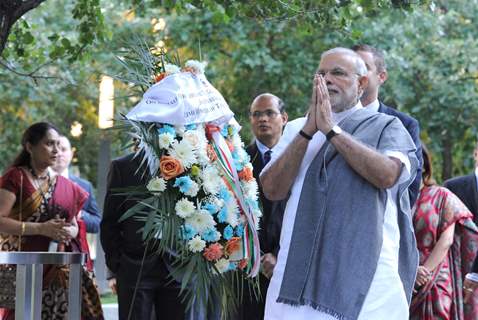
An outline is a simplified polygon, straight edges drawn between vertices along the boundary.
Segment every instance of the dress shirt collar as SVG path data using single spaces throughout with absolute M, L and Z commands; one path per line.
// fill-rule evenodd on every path
M 354 107 L 339 113 L 332 113 L 332 119 L 334 124 L 336 124 L 338 123 L 356 111 L 361 108 L 363 108 L 361 103 L 359 100 L 358 102 Z
M 380 105 L 379 101 L 378 100 L 377 98 L 376 100 L 375 100 L 366 106 L 365 107 L 365 108 L 370 109 L 374 111 L 378 112 Z

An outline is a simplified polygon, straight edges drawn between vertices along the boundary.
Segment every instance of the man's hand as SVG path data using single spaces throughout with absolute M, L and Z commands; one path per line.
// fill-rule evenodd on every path
M 417 271 L 416 286 L 419 287 L 420 287 L 426 284 L 431 278 L 431 273 L 427 268 L 423 266 L 419 266 Z
M 320 74 L 318 77 L 317 90 L 316 122 L 316 126 L 323 134 L 327 134 L 331 130 L 333 126 L 332 119 L 332 111 L 330 102 L 330 98 L 325 80 Z
M 311 136 L 313 136 L 318 130 L 316 123 L 317 101 L 317 90 L 318 80 L 318 76 L 317 73 L 314 77 L 313 83 L 312 94 L 309 109 L 307 113 L 307 118 L 306 123 L 303 128 L 303 131 L 307 134 Z
M 112 278 L 108 280 L 108 284 L 109 288 L 113 291 L 111 292 L 116 295 L 117 293 L 117 289 L 116 278 Z
M 463 286 L 464 294 L 464 302 L 466 303 L 471 299 L 474 294 L 477 294 L 478 284 L 478 282 L 473 281 L 469 279 L 465 279 Z
M 262 271 L 262 272 L 266 278 L 270 279 L 272 276 L 274 268 L 277 262 L 277 260 L 275 256 L 271 253 L 266 253 L 261 257 Z

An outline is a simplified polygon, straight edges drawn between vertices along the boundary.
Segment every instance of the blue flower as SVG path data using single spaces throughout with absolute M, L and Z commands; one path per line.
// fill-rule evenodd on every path
M 182 238 L 186 240 L 189 240 L 193 238 L 197 233 L 195 229 L 191 226 L 187 224 L 186 224 L 182 226 Z
M 231 262 L 229 265 L 229 266 L 228 270 L 233 271 L 236 269 L 237 265 L 235 263 Z
M 230 200 L 231 199 L 231 195 L 229 191 L 226 187 L 221 187 L 219 193 L 219 198 L 225 201 L 226 202 Z
M 193 182 L 189 176 L 184 176 L 175 179 L 174 187 L 179 187 L 179 188 L 182 193 L 186 193 L 190 189 Z
M 235 231 L 236 236 L 241 237 L 245 236 L 244 235 L 244 226 L 242 224 L 238 224 L 240 225 L 236 226 Z
M 209 203 L 207 203 L 202 206 L 202 209 L 206 210 L 211 214 L 216 214 L 219 210 L 218 206 L 214 205 L 216 204 Z
M 214 227 L 211 228 L 209 228 L 202 233 L 201 235 L 202 239 L 208 242 L 214 242 L 220 239 L 220 235 Z
M 237 171 L 242 171 L 244 167 L 243 163 L 238 159 L 233 157 L 233 159 L 234 165 Z
M 217 218 L 220 223 L 222 223 L 226 222 L 228 214 L 227 211 L 226 207 L 223 207 L 218 214 Z
M 189 124 L 185 126 L 185 129 L 186 131 L 191 130 L 195 130 L 197 127 L 197 125 L 195 124 Z
M 221 135 L 225 137 L 228 137 L 229 133 L 229 129 L 228 131 L 229 125 L 224 125 L 222 129 L 221 130 Z
M 159 132 L 159 134 L 168 133 L 172 135 L 174 137 L 176 136 L 176 132 L 173 126 L 168 125 L 164 125 L 158 130 Z
M 233 230 L 232 226 L 229 225 L 224 229 L 223 234 L 223 238 L 227 240 L 231 239 L 232 238 L 234 234 L 234 230 Z

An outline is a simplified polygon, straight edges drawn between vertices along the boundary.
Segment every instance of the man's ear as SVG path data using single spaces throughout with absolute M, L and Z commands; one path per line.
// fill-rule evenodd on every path
M 282 113 L 281 111 L 281 116 L 283 121 L 283 125 L 285 125 L 286 124 L 288 120 L 288 116 L 287 112 L 283 111 Z
M 381 86 L 388 78 L 388 74 L 386 70 L 384 70 L 378 73 L 378 78 Z
M 362 95 L 367 87 L 368 86 L 368 82 L 369 80 L 367 76 L 360 76 L 358 79 L 359 83 L 358 88 L 358 92 L 359 96 L 363 96 Z

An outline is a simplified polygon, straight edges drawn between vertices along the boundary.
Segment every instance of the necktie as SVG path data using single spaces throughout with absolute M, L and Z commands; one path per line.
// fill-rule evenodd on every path
M 267 165 L 268 163 L 271 159 L 271 155 L 272 151 L 270 150 L 269 150 L 265 152 L 264 155 L 264 165 Z

